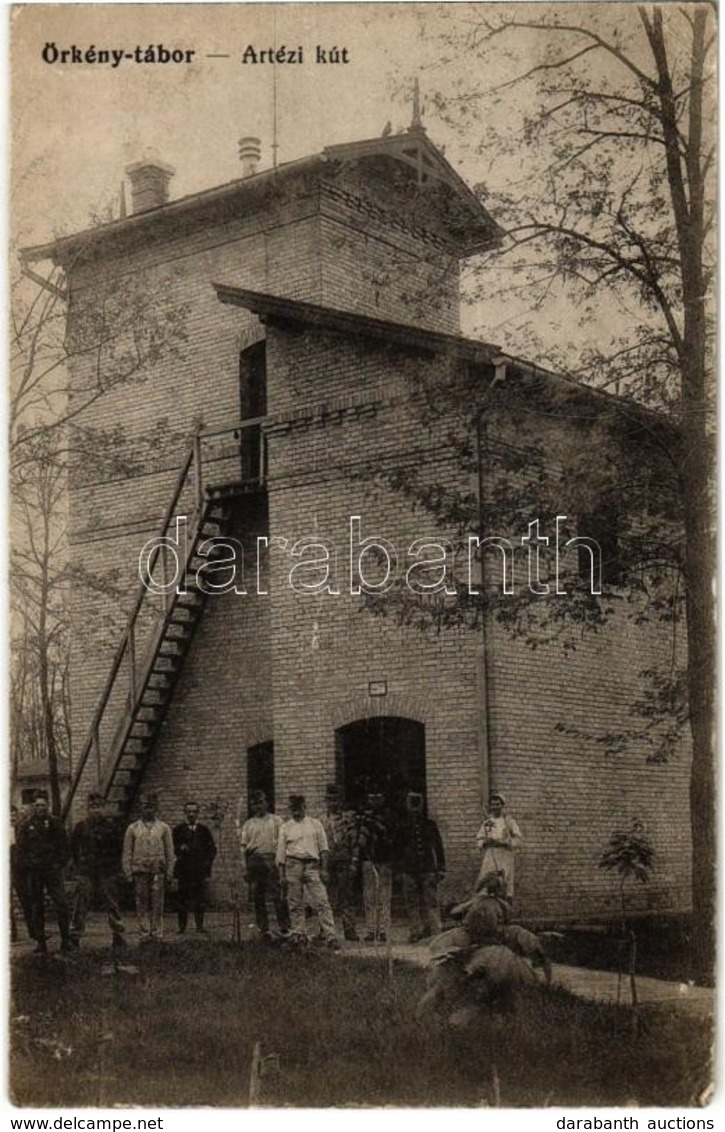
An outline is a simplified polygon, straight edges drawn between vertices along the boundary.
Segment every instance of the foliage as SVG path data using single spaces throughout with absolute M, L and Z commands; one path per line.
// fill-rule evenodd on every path
M 687 694 L 675 708 L 675 719 L 689 721 L 693 753 L 690 792 L 696 946 L 702 971 L 713 965 L 715 826 L 713 740 L 716 657 L 713 585 L 714 551 L 714 388 L 713 373 L 714 301 L 715 13 L 710 5 L 598 6 L 573 4 L 536 9 L 460 4 L 447 10 L 441 53 L 466 61 L 432 96 L 434 112 L 455 129 L 472 157 L 492 156 L 487 185 L 478 185 L 479 195 L 506 231 L 506 237 L 473 270 L 469 297 L 485 311 L 504 312 L 510 353 L 529 354 L 562 373 L 624 395 L 666 415 L 679 433 L 663 453 L 667 496 L 675 498 L 682 529 L 662 530 L 646 553 L 658 570 L 676 562 L 670 593 L 655 597 L 655 606 L 673 626 L 682 615 L 686 629 L 687 667 L 683 680 L 673 670 L 658 676 L 660 691 L 667 686 Z M 610 502 L 632 503 L 625 476 Z M 581 446 L 580 467 L 585 471 L 594 447 Z
M 14 775 L 25 761 L 47 761 L 53 810 L 60 811 L 59 768 L 64 763 L 70 770 L 69 583 L 66 492 L 71 475 L 82 482 L 102 477 L 126 475 L 164 454 L 159 434 L 165 422 L 160 422 L 149 437 L 136 437 L 133 445 L 119 427 L 94 427 L 88 416 L 97 404 L 120 389 L 145 383 L 158 363 L 179 353 L 185 340 L 185 307 L 168 300 L 166 288 L 147 278 L 115 280 L 102 292 L 91 287 L 87 298 L 74 297 L 73 325 L 67 326 L 67 295 L 63 273 L 54 268 L 47 277 L 15 275 L 11 288 L 11 351 L 9 427 L 12 543 L 10 579 L 11 599 L 11 717 Z M 112 573 L 97 578 L 83 568 L 74 575 L 90 597 L 115 588 Z
M 631 880 L 647 884 L 654 864 L 655 852 L 641 822 L 635 820 L 628 829 L 614 831 L 599 862 L 599 867 L 607 871 L 615 871 L 622 881 Z
M 424 973 L 408 965 L 396 966 L 391 982 L 385 963 L 321 954 L 291 956 L 254 947 L 210 946 L 189 943 L 152 948 L 134 957 L 142 969 L 138 980 L 100 977 L 103 955 L 81 954 L 75 964 L 18 962 L 13 977 L 13 1012 L 31 1019 L 13 1027 L 10 1088 L 16 1103 L 27 1105 L 246 1105 L 252 1048 L 261 1039 L 264 1053 L 278 1053 L 282 1073 L 268 1102 L 278 1106 L 481 1106 L 491 1077 L 492 1050 L 500 1079 L 501 1104 L 508 1107 L 554 1105 L 685 1105 L 694 1103 L 710 1082 L 710 1022 L 675 1009 L 643 1010 L 639 1037 L 631 1036 L 624 1008 L 577 999 L 559 988 L 524 996 L 514 1016 L 490 1015 L 466 1033 L 454 1033 L 435 1020 L 417 1020 L 414 1006 L 424 987 Z M 54 1042 L 73 1051 L 61 1064 L 32 1040 L 37 1035 L 53 1035 Z

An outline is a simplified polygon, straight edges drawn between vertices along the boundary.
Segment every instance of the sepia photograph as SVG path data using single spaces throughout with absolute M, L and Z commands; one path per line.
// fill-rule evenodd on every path
M 716 198 L 717 24 L 710 4 L 503 3 L 21 4 L 8 8 L 10 72 L 7 460 L 9 493 L 8 734 L 9 866 L 7 1108 L 59 1110 L 53 1128 L 166 1128 L 164 1110 L 319 1109 L 536 1110 L 540 1128 L 713 1129 L 716 919 Z M 101 1125 L 92 1112 L 136 1108 L 149 1117 Z

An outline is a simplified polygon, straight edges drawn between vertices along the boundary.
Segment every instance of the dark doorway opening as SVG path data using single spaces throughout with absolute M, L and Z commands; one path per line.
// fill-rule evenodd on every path
M 395 716 L 379 716 L 355 721 L 339 729 L 335 732 L 337 785 L 342 789 L 346 805 L 361 808 L 369 791 L 384 793 L 388 808 L 399 812 L 404 806 L 405 793 L 410 789 L 426 795 L 425 726 L 417 721 Z
M 266 416 L 267 409 L 266 354 L 266 342 L 263 340 L 245 349 L 240 355 L 240 405 L 242 421 Z M 263 457 L 261 426 L 257 425 L 243 429 L 240 441 L 242 472 L 243 482 L 263 480 L 265 476 Z
M 264 791 L 270 811 L 274 811 L 275 805 L 274 745 L 272 741 L 266 741 L 247 748 L 247 806 L 248 814 L 251 814 L 249 799 L 252 792 L 256 790 Z

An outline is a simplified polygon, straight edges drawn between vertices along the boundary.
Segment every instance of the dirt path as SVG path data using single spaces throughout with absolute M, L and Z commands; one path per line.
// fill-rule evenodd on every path
M 640 1004 L 650 1006 L 675 1006 L 703 1016 L 713 1016 L 715 1011 L 715 993 L 712 989 L 692 986 L 688 984 L 637 976 L 637 986 Z M 553 983 L 581 997 L 597 1001 L 617 1003 L 618 977 L 615 972 L 562 965 L 553 965 Z M 425 943 L 409 944 L 400 939 L 394 939 L 389 951 L 395 961 L 403 960 L 423 968 L 428 964 L 428 950 Z M 346 959 L 375 957 L 382 962 L 387 961 L 388 951 L 386 946 L 345 942 L 340 955 Z M 104 918 L 94 914 L 90 919 L 88 934 L 83 945 L 84 949 L 100 949 L 108 946 L 109 938 Z M 231 915 L 223 913 L 210 913 L 207 918 L 209 942 L 231 938 Z M 195 933 L 180 937 L 175 932 L 175 919 L 168 915 L 165 919 L 165 937 L 167 942 L 183 946 L 185 940 L 195 938 Z M 11 947 L 11 956 L 31 952 L 32 946 L 25 937 Z M 134 951 L 135 937 L 133 915 L 127 915 L 129 953 Z M 626 1005 L 630 1002 L 628 979 L 622 978 L 620 1001 Z M 243 936 L 247 937 L 254 933 L 245 923 Z M 58 949 L 55 938 L 50 945 L 52 951 Z M 395 935 L 403 935 L 403 929 L 395 931 Z

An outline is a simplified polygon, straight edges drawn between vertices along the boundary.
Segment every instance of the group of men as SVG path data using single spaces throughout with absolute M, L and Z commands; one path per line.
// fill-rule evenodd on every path
M 346 807 L 338 787 L 330 785 L 326 794 L 326 814 L 321 820 L 307 815 L 304 795 L 290 795 L 288 820 L 269 811 L 267 797 L 259 790 L 250 795 L 251 818 L 238 822 L 244 880 L 248 883 L 258 930 L 270 938 L 268 902 L 273 903 L 280 937 L 302 945 L 307 939 L 307 910 L 315 912 L 322 941 L 334 950 L 340 947 L 334 917 L 338 914 L 345 939 L 357 941 L 356 920 L 357 892 L 362 888 L 366 942 L 386 942 L 390 929 L 393 876 L 399 874 L 413 942 L 437 933 L 441 928 L 437 889 L 445 871 L 445 856 L 437 824 L 425 815 L 423 795 L 408 791 L 403 812 L 393 813 L 382 793 L 370 792 L 360 809 Z M 47 795 L 39 791 L 28 813 L 22 816 L 11 806 L 11 881 L 36 952 L 47 953 L 45 914 L 46 897 L 53 903 L 63 952 L 79 948 L 91 904 L 104 907 L 114 948 L 123 948 L 125 928 L 121 907 L 121 878 L 133 884 L 140 942 L 162 938 L 165 894 L 168 882 L 174 879 L 179 934 L 185 932 L 192 913 L 197 933 L 204 933 L 205 889 L 217 851 L 211 830 L 199 820 L 199 806 L 194 800 L 185 804 L 183 821 L 172 828 L 157 816 L 157 797 L 148 794 L 141 799 L 141 816 L 124 830 L 99 793 L 89 794 L 86 818 L 76 823 L 69 838 L 61 820 L 50 813 Z M 65 868 L 72 861 L 74 882 L 70 901 L 66 892 Z M 17 939 L 17 929 L 11 909 L 11 930 Z
M 257 926 L 264 935 L 269 936 L 268 900 L 274 904 L 279 932 L 301 942 L 306 939 L 306 908 L 311 908 L 317 915 L 322 938 L 331 948 L 339 947 L 334 917 L 339 916 L 345 940 L 359 940 L 356 928 L 357 890 L 361 886 L 365 919 L 364 942 L 386 942 L 390 931 L 393 876 L 399 875 L 406 908 L 411 943 L 438 933 L 441 925 L 437 886 L 445 874 L 445 855 L 438 827 L 424 812 L 424 796 L 412 790 L 405 795 L 405 809 L 396 815 L 381 792 L 368 793 L 365 804 L 357 810 L 344 805 L 342 794 L 334 784 L 326 790 L 326 814 L 321 820 L 307 816 L 304 796 L 290 795 L 288 821 L 269 811 L 265 793 L 256 790 L 250 799 L 252 816 L 239 825 L 246 878 L 250 886 Z
M 70 839 L 61 820 L 50 813 L 46 794 L 38 793 L 28 814 L 21 818 L 16 807 L 11 807 L 11 884 L 20 904 L 30 938 L 36 943 L 36 952 L 47 953 L 45 917 L 46 895 L 54 907 L 60 935 L 60 951 L 67 952 L 77 949 L 85 930 L 88 910 L 93 902 L 100 904 L 106 912 L 114 949 L 123 947 L 125 929 L 121 908 L 121 876 L 133 884 L 140 942 L 162 937 L 165 888 L 168 880 L 174 877 L 177 887 L 178 932 L 185 932 L 190 910 L 194 915 L 197 932 L 204 932 L 204 883 L 210 875 L 217 850 L 210 829 L 198 821 L 199 807 L 195 802 L 186 803 L 183 822 L 172 829 L 156 816 L 157 800 L 153 794 L 142 798 L 140 819 L 130 824 L 124 832 L 118 821 L 108 813 L 104 797 L 96 793 L 89 794 L 87 816 L 73 827 Z M 74 890 L 71 902 L 66 893 L 65 868 L 73 861 Z M 11 908 L 11 931 L 17 938 L 17 928 Z

